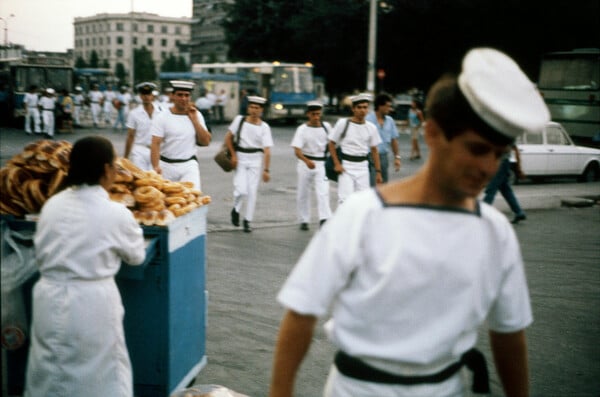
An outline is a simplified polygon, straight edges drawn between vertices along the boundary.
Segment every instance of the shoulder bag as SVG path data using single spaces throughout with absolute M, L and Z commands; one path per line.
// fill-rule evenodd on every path
M 325 172 L 328 179 L 332 181 L 337 182 L 338 178 L 338 174 L 335 170 L 335 167 L 333 159 L 330 153 L 329 154 L 326 148 Z M 341 161 L 342 152 L 340 145 L 346 134 L 350 120 L 348 117 L 344 129 L 342 133 L 339 141 L 336 147 L 336 152 L 338 160 Z M 327 130 L 324 125 L 323 126 L 327 132 Z
M 219 150 L 214 157 L 215 162 L 226 172 L 230 172 L 234 169 L 231 160 L 231 155 L 225 141 L 222 146 Z M 243 124 L 245 120 L 245 116 L 242 116 L 236 133 L 235 140 L 235 146 L 237 146 L 239 142 L 241 133 L 241 129 Z

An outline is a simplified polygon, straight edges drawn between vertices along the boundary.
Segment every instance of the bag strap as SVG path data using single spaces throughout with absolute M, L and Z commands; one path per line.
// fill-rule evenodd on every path
M 346 123 L 344 129 L 342 133 L 339 142 L 338 141 L 337 145 L 340 145 L 345 136 L 349 125 L 350 119 L 351 118 L 346 118 Z M 327 133 L 328 136 L 328 131 L 324 123 L 320 123 L 322 124 L 322 126 Z M 324 154 L 325 153 L 327 153 L 329 149 L 327 144 Z
M 241 119 L 239 124 L 238 127 L 235 138 L 234 146 L 236 149 L 239 145 L 239 144 L 241 133 L 242 126 L 245 120 L 245 116 L 241 115 Z

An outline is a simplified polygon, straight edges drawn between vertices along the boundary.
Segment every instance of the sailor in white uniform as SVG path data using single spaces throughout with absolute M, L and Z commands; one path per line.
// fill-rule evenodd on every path
M 376 171 L 376 183 L 382 183 L 380 160 L 377 147 L 382 141 L 375 125 L 365 119 L 369 111 L 369 105 L 372 96 L 368 94 L 360 94 L 351 97 L 353 117 L 349 118 L 343 118 L 338 120 L 329 136 L 329 148 L 336 170 L 339 174 L 338 179 L 338 204 L 342 203 L 353 192 L 370 188 L 368 155 L 370 154 Z M 335 148 L 339 145 L 342 150 L 342 158 L 338 159 Z
M 291 144 L 298 159 L 296 168 L 297 172 L 297 211 L 301 230 L 309 230 L 309 226 L 311 207 L 311 189 L 314 185 L 318 214 L 321 226 L 331 215 L 329 192 L 329 182 L 325 173 L 325 154 L 328 142 L 328 135 L 332 128 L 330 124 L 321 120 L 323 105 L 316 101 L 312 101 L 307 104 L 306 112 L 308 120 L 297 128 Z
M 489 379 L 484 356 L 475 349 L 479 328 L 484 324 L 489 328 L 490 344 L 505 395 L 528 396 L 527 348 L 525 330 L 533 321 L 523 262 L 515 232 L 505 216 L 490 205 L 478 201 L 479 194 L 494 175 L 503 156 L 508 153 L 514 139 L 524 131 L 540 131 L 549 119 L 549 112 L 535 86 L 508 56 L 490 48 L 478 48 L 466 53 L 459 78 L 444 76 L 432 87 L 427 97 L 428 120 L 425 129 L 425 139 L 430 149 L 425 165 L 414 176 L 351 195 L 314 237 L 278 294 L 278 299 L 287 309 L 282 322 L 275 351 L 270 396 L 291 396 L 297 371 L 310 344 L 317 318 L 332 315 L 325 327 L 328 336 L 337 349 L 324 392 L 324 397 L 377 396 L 464 396 L 466 391 L 459 369 L 464 365 L 473 370 L 473 392 L 489 393 Z
M 44 95 L 40 98 L 39 105 L 42 110 L 42 118 L 44 127 L 43 131 L 47 138 L 51 138 L 54 136 L 55 122 L 55 114 L 54 114 L 56 105 L 55 90 L 52 88 L 48 88 L 44 91 Z
M 138 106 L 129 113 L 127 121 L 128 134 L 125 146 L 124 157 L 132 161 L 135 165 L 144 170 L 153 170 L 150 158 L 151 154 L 150 149 L 152 141 L 151 127 L 153 119 L 157 117 L 161 110 L 156 104 L 154 90 L 158 87 L 153 83 L 145 82 L 140 84 L 136 87 L 142 101 L 142 106 Z
M 262 180 L 267 183 L 270 179 L 270 149 L 273 145 L 270 126 L 261 118 L 266 101 L 262 96 L 248 96 L 248 102 L 247 115 L 237 115 L 230 125 L 225 137 L 225 142 L 232 156 L 232 163 L 235 171 L 233 180 L 234 190 L 233 194 L 234 200 L 234 206 L 231 212 L 231 223 L 239 227 L 240 211 L 246 199 L 246 210 L 243 221 L 244 232 L 248 233 L 253 232 L 250 224 L 253 220 L 257 197 L 258 186 L 262 175 Z
M 172 100 L 173 106 L 161 112 L 153 121 L 151 128 L 152 137 L 151 150 L 151 161 L 153 169 L 167 179 L 173 181 L 188 181 L 193 183 L 196 189 L 201 190 L 201 179 L 199 166 L 196 155 L 197 146 L 208 146 L 211 140 L 211 135 L 200 112 L 191 103 L 191 92 L 195 84 L 192 82 L 175 80 L 170 82 L 173 89 Z
M 102 106 L 104 102 L 104 97 L 97 84 L 93 84 L 92 88 L 88 94 L 93 122 L 93 127 L 97 128 L 99 124 L 99 120 L 102 110 Z
M 32 133 L 31 126 L 31 119 L 33 119 L 34 127 L 34 131 L 37 135 L 41 133 L 41 123 L 39 109 L 38 110 L 39 96 L 37 90 L 37 86 L 33 85 L 29 88 L 29 92 L 26 93 L 24 97 L 24 103 L 26 112 L 25 125 L 25 131 L 28 135 Z

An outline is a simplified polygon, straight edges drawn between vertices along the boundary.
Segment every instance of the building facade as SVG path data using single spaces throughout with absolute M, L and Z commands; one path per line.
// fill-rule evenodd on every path
M 144 47 L 151 53 L 158 72 L 163 61 L 172 54 L 177 57 L 183 56 L 187 63 L 190 64 L 189 46 L 191 34 L 192 19 L 185 17 L 163 17 L 156 14 L 133 12 L 125 14 L 112 14 L 104 13 L 88 17 L 77 17 L 74 21 L 74 59 L 76 60 L 80 57 L 89 62 L 91 58 L 92 51 L 96 51 L 101 66 L 106 60 L 111 70 L 115 70 L 116 65 L 120 62 L 131 77 L 133 50 Z
M 225 31 L 221 25 L 227 13 L 227 6 L 234 3 L 234 0 L 193 0 L 193 10 L 192 14 L 194 19 L 191 30 L 191 42 L 190 46 L 191 58 L 191 63 L 203 63 L 224 62 L 228 62 L 228 47 L 226 43 Z

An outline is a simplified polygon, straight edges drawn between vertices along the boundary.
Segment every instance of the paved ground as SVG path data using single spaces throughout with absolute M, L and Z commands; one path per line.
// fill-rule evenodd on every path
M 228 215 L 231 205 L 231 175 L 224 173 L 210 160 L 222 142 L 225 126 L 215 126 L 215 139 L 210 147 L 198 150 L 204 191 L 214 197 L 208 215 L 209 232 L 207 239 L 207 285 L 209 292 L 207 343 L 208 364 L 195 381 L 204 384 L 220 384 L 251 396 L 264 396 L 268 388 L 273 348 L 277 330 L 283 311 L 274 300 L 282 283 L 316 229 L 315 223 L 307 233 L 297 229 L 294 209 L 295 187 L 294 161 L 290 160 L 291 129 L 287 127 L 274 127 L 276 146 L 273 151 L 273 181 L 260 187 L 254 234 L 247 235 L 229 224 Z M 528 332 L 533 396 L 600 396 L 600 391 L 600 281 L 600 207 L 572 208 L 560 207 L 563 198 L 600 196 L 600 183 L 582 184 L 559 181 L 550 184 L 516 186 L 515 191 L 528 215 L 527 221 L 515 227 L 521 243 L 531 292 L 535 321 Z M 306 397 L 319 396 L 332 358 L 333 349 L 318 326 L 310 352 L 298 378 L 296 395 Z M 3 164 L 29 140 L 21 131 L 0 129 L 0 159 Z M 71 141 L 90 133 L 100 133 L 111 138 L 121 154 L 125 135 L 108 130 L 98 131 L 83 130 L 73 135 L 59 135 Z M 405 162 L 400 173 L 393 177 L 403 177 L 415 171 L 419 164 Z M 496 374 L 492 372 L 492 396 L 502 396 Z M 486 335 L 482 332 L 479 345 L 490 359 Z M 408 158 L 408 138 L 404 135 L 401 140 L 402 156 Z M 494 205 L 509 215 L 504 201 L 499 197 Z M 335 185 L 331 194 L 335 198 Z

